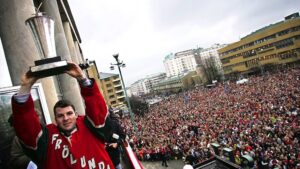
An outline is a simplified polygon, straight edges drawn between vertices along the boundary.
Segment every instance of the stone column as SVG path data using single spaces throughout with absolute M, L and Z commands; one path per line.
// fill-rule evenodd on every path
M 53 0 L 47 0 L 42 6 L 42 11 L 47 13 L 45 14 L 48 15 L 55 21 L 55 40 L 57 55 L 60 56 L 65 59 L 70 61 L 72 60 L 70 56 L 69 48 L 68 47 L 67 42 L 62 23 L 62 21 L 59 10 L 58 6 L 57 1 Z M 76 79 L 73 78 L 66 74 L 62 74 L 58 76 L 58 80 L 61 88 L 62 96 L 64 99 L 68 99 L 69 100 L 73 103 L 77 110 L 79 114 L 83 114 L 85 113 L 83 101 L 81 97 L 80 92 L 79 86 L 76 80 Z
M 31 33 L 28 28 L 25 24 L 25 20 L 34 15 L 35 9 L 32 1 L 6 0 L 0 0 L 0 35 L 2 40 L 3 48 L 8 66 L 13 86 L 20 85 L 21 81 L 21 76 L 30 69 L 28 68 L 34 65 L 34 60 L 39 60 L 40 58 Z M 50 78 L 45 78 L 39 81 L 42 83 L 49 111 L 51 117 L 53 115 L 52 111 L 53 107 L 57 100 L 57 95 L 52 77 L 48 77 Z
M 77 55 L 77 60 L 78 58 L 79 62 L 84 62 L 84 58 L 81 52 L 79 43 L 76 41 L 74 42 L 75 46 Z
M 72 34 L 70 24 L 69 22 L 63 22 L 63 26 L 67 41 L 68 47 L 70 51 L 71 57 L 74 62 L 78 64 L 80 63 L 77 56 L 76 51 L 76 50 Z
M 22 74 L 29 70 L 29 66 L 33 65 L 33 61 L 39 59 L 36 48 L 34 44 L 32 36 L 29 30 L 25 24 L 25 20 L 30 17 L 35 13 L 33 3 L 30 1 L 26 1 L 20 2 L 16 0 L 0 0 L 1 5 L 0 6 L 0 23 L 1 21 L 0 30 L 0 35 L 2 40 L 3 48 L 7 62 L 13 85 L 17 85 L 21 83 L 20 78 Z

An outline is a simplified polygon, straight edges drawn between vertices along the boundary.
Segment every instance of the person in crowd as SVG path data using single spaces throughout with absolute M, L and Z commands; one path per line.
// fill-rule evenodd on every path
M 193 165 L 197 164 L 197 159 L 195 155 L 194 154 L 193 152 L 192 154 L 192 150 L 189 150 L 187 153 L 187 155 L 185 159 L 185 163 L 188 164 Z
M 162 166 L 168 167 L 167 160 L 167 155 L 168 157 L 167 151 L 167 147 L 166 149 L 165 145 L 163 145 L 160 150 L 161 154 Z
M 106 149 L 116 169 L 122 169 L 122 166 L 120 160 L 121 156 L 121 151 L 122 147 L 121 146 L 126 136 L 122 128 L 119 123 L 119 115 L 115 113 L 110 110 L 111 126 L 111 136 L 108 140 L 106 147 Z
M 25 151 L 36 164 L 39 164 L 39 168 L 51 169 L 56 168 L 106 168 L 114 169 L 114 166 L 105 149 L 105 141 L 110 132 L 110 121 L 108 114 L 107 107 L 97 85 L 93 79 L 88 79 L 78 65 L 72 62 L 68 62 L 69 68 L 66 73 L 72 77 L 77 79 L 81 89 L 81 93 L 86 105 L 86 116 L 79 116 L 75 109 L 75 107 L 69 100 L 61 100 L 56 103 L 53 109 L 56 124 L 50 124 L 45 126 L 41 126 L 37 115 L 34 109 L 34 104 L 30 92 L 33 85 L 39 78 L 28 72 L 22 76 L 20 89 L 17 94 L 12 97 L 13 123 L 16 133 L 18 137 L 24 145 Z

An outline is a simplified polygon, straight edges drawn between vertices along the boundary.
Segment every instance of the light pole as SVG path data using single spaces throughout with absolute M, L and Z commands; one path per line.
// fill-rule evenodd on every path
M 121 69 L 120 67 L 124 67 L 126 66 L 124 62 L 123 64 L 123 61 L 119 61 L 118 56 L 119 58 L 119 54 L 114 54 L 113 57 L 115 58 L 116 62 L 116 64 L 112 64 L 112 62 L 110 68 L 112 70 L 114 70 L 114 66 L 117 66 L 118 68 L 119 73 L 121 78 L 122 86 L 124 90 L 125 96 L 125 98 L 127 102 L 130 115 L 131 123 L 133 124 L 134 130 L 135 132 L 136 130 L 136 125 L 134 120 L 134 116 L 131 108 L 130 101 L 128 97 L 127 92 L 125 86 L 125 85 L 122 74 Z

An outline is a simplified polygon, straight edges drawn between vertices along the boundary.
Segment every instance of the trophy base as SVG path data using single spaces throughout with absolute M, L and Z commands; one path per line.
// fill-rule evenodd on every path
M 30 67 L 30 70 L 34 76 L 41 77 L 39 78 L 46 77 L 61 74 L 65 72 L 68 68 L 68 64 L 66 60 L 61 60 L 61 57 L 57 56 L 58 57 L 48 58 L 44 59 L 35 61 L 35 66 Z

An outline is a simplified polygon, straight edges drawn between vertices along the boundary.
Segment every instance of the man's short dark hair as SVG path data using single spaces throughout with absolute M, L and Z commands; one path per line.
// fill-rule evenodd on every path
M 56 108 L 64 108 L 70 106 L 73 108 L 74 112 L 76 111 L 74 105 L 68 100 L 59 100 L 54 106 L 53 111 L 55 115 L 56 113 Z

